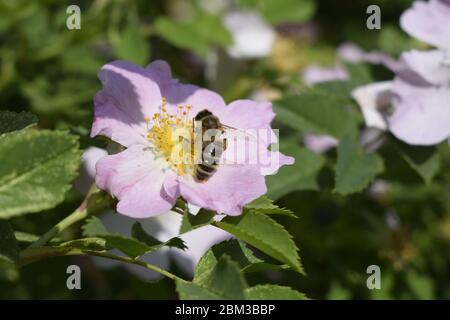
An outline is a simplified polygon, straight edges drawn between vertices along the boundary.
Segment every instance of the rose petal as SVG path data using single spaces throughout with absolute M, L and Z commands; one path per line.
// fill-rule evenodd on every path
M 112 101 L 102 92 L 99 92 L 94 99 L 95 113 L 94 120 L 91 131 L 91 137 L 99 135 L 107 136 L 112 140 L 126 147 L 136 144 L 143 144 L 146 140 L 146 128 L 142 124 L 133 122 L 128 114 L 120 108 L 116 107 Z
M 96 179 L 96 183 L 99 188 L 106 190 L 112 195 L 116 197 L 120 200 L 117 206 L 117 212 L 133 217 L 142 218 L 157 215 L 167 211 L 172 207 L 176 200 L 168 195 L 162 186 L 166 182 L 170 184 L 166 179 L 172 179 L 172 175 L 167 175 L 161 160 L 155 158 L 153 152 L 147 149 L 148 147 L 141 145 L 135 145 L 115 155 L 108 156 L 99 160 L 96 166 L 97 172 Z
M 438 85 L 444 83 L 450 83 L 450 65 L 445 63 L 447 54 L 445 52 L 438 50 L 423 51 L 411 50 L 413 51 L 406 52 L 402 54 L 402 60 L 406 63 L 408 68 L 413 71 L 417 73 L 425 80 L 431 84 Z
M 418 1 L 414 2 L 413 6 L 402 14 L 400 21 L 401 27 L 412 36 L 436 47 L 449 50 L 450 48 L 450 25 L 449 21 L 450 13 L 450 5 L 449 1 L 431 0 L 428 2 Z
M 87 194 L 91 186 L 94 182 L 96 172 L 95 167 L 97 161 L 103 157 L 107 156 L 107 151 L 103 149 L 95 147 L 89 147 L 83 152 L 82 157 L 82 163 L 80 168 L 80 172 L 77 178 L 74 183 L 74 188 L 78 191 L 83 194 Z
M 221 119 L 224 124 L 239 130 L 227 132 L 227 148 L 223 156 L 225 164 L 232 164 L 245 165 L 249 164 L 259 166 L 261 175 L 273 174 L 283 165 L 294 163 L 294 159 L 283 155 L 276 149 L 278 141 L 278 139 L 271 127 L 271 123 L 275 115 L 272 109 L 272 104 L 268 102 L 257 102 L 250 100 L 238 100 L 233 102 L 226 107 L 226 112 Z M 272 151 L 268 150 L 269 145 Z
M 450 100 L 450 88 L 447 86 L 419 86 L 413 85 L 398 77 L 394 82 L 393 91 L 394 95 L 393 100 L 395 111 L 388 120 L 391 132 L 398 138 L 410 144 L 419 145 L 434 145 L 446 139 L 450 136 L 450 109 L 448 103 Z
M 244 205 L 266 193 L 267 190 L 264 178 L 261 174 L 258 166 L 244 165 L 238 166 L 226 165 L 222 165 L 212 177 L 206 183 L 197 183 L 192 178 L 183 176 L 179 178 L 181 196 L 189 202 L 200 207 L 216 211 L 220 214 L 237 215 L 241 214 Z
M 146 127 L 145 117 L 150 118 L 158 110 L 161 103 L 161 95 L 158 85 L 151 79 L 143 68 L 126 61 L 115 61 L 104 66 L 100 71 L 98 76 L 102 83 L 103 89 L 96 96 L 94 100 L 95 110 L 95 114 L 94 121 L 91 132 L 92 137 L 101 134 L 109 137 L 113 140 L 125 146 L 129 146 L 136 143 L 141 143 L 145 137 Z

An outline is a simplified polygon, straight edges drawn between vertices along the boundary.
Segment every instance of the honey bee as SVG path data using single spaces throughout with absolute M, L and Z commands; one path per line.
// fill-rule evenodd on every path
M 227 143 L 226 139 L 215 140 L 214 134 L 209 141 L 203 139 L 203 134 L 208 130 L 217 130 L 224 134 L 226 126 L 221 123 L 217 116 L 205 109 L 199 112 L 194 118 L 194 123 L 201 123 L 201 130 L 198 137 L 202 137 L 201 160 L 199 163 L 194 166 L 194 172 L 193 176 L 195 181 L 201 183 L 205 183 L 213 176 L 217 169 L 221 156 L 227 147 Z

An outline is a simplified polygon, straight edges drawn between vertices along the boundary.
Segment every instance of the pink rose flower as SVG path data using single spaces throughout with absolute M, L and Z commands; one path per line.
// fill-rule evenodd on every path
M 265 175 L 275 173 L 281 165 L 293 163 L 294 159 L 283 155 L 276 151 L 269 151 L 268 146 L 278 140 L 270 125 L 274 116 L 271 103 L 259 103 L 249 100 L 237 100 L 227 106 L 219 95 L 209 90 L 192 85 L 183 84 L 172 78 L 170 68 L 165 61 L 156 61 L 144 68 L 125 61 L 116 61 L 104 66 L 98 74 L 104 88 L 94 97 L 95 117 L 90 136 L 103 135 L 124 146 L 125 150 L 117 154 L 107 156 L 99 160 L 96 166 L 96 183 L 99 188 L 107 191 L 119 200 L 116 208 L 119 213 L 137 218 L 153 216 L 169 211 L 179 196 L 194 205 L 230 215 L 239 215 L 244 205 L 266 193 Z M 237 142 L 231 139 L 222 155 L 223 165 L 219 165 L 216 172 L 204 183 L 197 182 L 193 177 L 194 165 L 180 161 L 179 157 L 191 156 L 179 148 L 183 140 L 177 135 L 177 131 L 192 132 L 193 118 L 201 111 L 206 109 L 213 113 L 222 124 L 241 130 L 254 129 L 263 129 L 269 133 L 266 139 L 251 139 L 250 145 L 256 146 L 257 154 L 249 152 L 249 159 L 265 157 L 265 163 L 248 161 L 235 163 Z
M 421 1 L 414 2 L 413 6 L 403 13 L 400 20 L 401 27 L 412 36 L 424 42 L 441 49 L 446 50 L 450 50 L 450 25 L 449 21 L 450 17 L 450 0 L 431 0 L 427 2 Z
M 433 145 L 441 142 L 450 137 L 450 108 L 448 102 L 450 98 L 450 66 L 446 62 L 445 52 L 436 50 L 428 51 L 412 51 L 402 54 L 402 60 L 406 63 L 406 68 L 397 74 L 392 87 L 394 112 L 388 119 L 389 129 L 396 137 L 412 145 Z
M 135 219 L 122 215 L 117 214 L 111 210 L 103 213 L 99 216 L 108 231 L 112 233 L 116 233 L 127 236 L 131 236 L 132 225 L 136 222 L 140 222 L 145 231 L 160 241 L 164 242 L 176 236 L 180 237 L 185 243 L 187 247 L 184 251 L 180 249 L 165 247 L 153 252 L 148 253 L 139 258 L 140 260 L 157 266 L 164 269 L 169 269 L 172 259 L 176 264 L 187 276 L 192 277 L 196 266 L 201 258 L 206 252 L 210 248 L 214 245 L 226 240 L 231 239 L 232 235 L 220 229 L 210 225 L 201 227 L 180 235 L 180 229 L 182 222 L 182 216 L 178 213 L 171 211 L 162 214 L 158 216 L 144 219 Z M 75 182 L 74 188 L 83 194 L 87 194 L 94 180 L 95 174 L 95 168 L 97 161 L 108 154 L 106 150 L 95 147 L 89 147 L 84 152 L 82 156 L 82 162 L 79 175 Z M 92 257 L 95 264 L 102 268 L 110 268 L 121 265 L 135 275 L 144 280 L 149 281 L 156 281 L 160 279 L 162 275 L 136 265 L 130 264 L 122 264 L 115 260 L 108 259 L 97 257 Z M 196 214 L 199 210 L 188 204 L 188 207 L 191 214 Z M 110 252 L 117 255 L 124 255 L 119 250 L 114 249 Z M 222 216 L 217 215 L 215 220 L 219 220 Z

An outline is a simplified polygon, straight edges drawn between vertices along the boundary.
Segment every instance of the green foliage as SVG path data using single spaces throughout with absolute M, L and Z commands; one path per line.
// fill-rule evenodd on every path
M 37 123 L 38 120 L 36 116 L 28 112 L 17 113 L 9 111 L 4 111 L 0 110 L 0 135 L 9 132 L 20 130 Z
M 238 3 L 244 8 L 248 7 L 259 10 L 264 17 L 268 21 L 275 24 L 286 22 L 300 23 L 306 21 L 312 17 L 316 9 L 315 1 L 309 0 L 285 0 L 281 1 L 273 0 L 239 0 Z
M 189 283 L 177 281 L 177 289 L 181 299 L 248 299 L 252 300 L 265 299 L 305 299 L 304 295 L 288 287 L 273 285 L 260 285 L 253 287 L 248 287 L 246 280 L 242 276 L 241 272 L 245 272 L 254 266 L 264 264 L 270 265 L 258 258 L 241 242 L 237 240 L 230 240 L 212 247 L 201 259 L 196 268 L 193 281 Z
M 139 223 L 135 223 L 132 228 L 132 233 L 133 237 L 127 237 L 120 234 L 113 234 L 109 233 L 99 218 L 93 217 L 88 220 L 88 221 L 83 227 L 83 236 L 100 238 L 106 241 L 107 246 L 118 249 L 131 258 L 136 259 L 145 254 L 159 249 L 164 246 L 175 247 L 182 249 L 185 249 L 186 247 L 181 239 L 175 237 L 165 242 L 161 242 L 147 234 Z
M 251 300 L 304 300 L 307 298 L 304 294 L 294 290 L 290 287 L 274 285 L 260 285 L 245 289 L 245 295 L 246 299 Z
M 196 215 L 190 214 L 186 209 L 183 214 L 182 223 L 180 229 L 180 234 L 185 233 L 192 230 L 209 224 L 213 221 L 213 217 L 216 215 L 215 212 L 209 210 L 203 209 L 201 209 Z
M 202 283 L 202 278 L 206 276 L 211 269 L 216 265 L 218 260 L 224 255 L 228 256 L 237 263 L 241 272 L 256 272 L 268 270 L 285 269 L 289 266 L 276 264 L 268 259 L 264 260 L 255 256 L 254 252 L 251 250 L 241 241 L 233 239 L 218 244 L 209 249 L 203 256 L 197 265 L 194 276 L 194 281 L 198 283 Z
M 272 257 L 280 261 L 289 265 L 294 270 L 301 273 L 304 273 L 297 250 L 298 250 L 293 241 L 291 236 L 283 227 L 268 216 L 260 213 L 254 210 L 247 210 L 244 214 L 235 217 L 229 216 L 220 221 L 214 223 L 214 225 L 232 234 Z
M 39 131 L 28 130 L 19 132 L 7 134 L 0 136 L 0 161 L 2 165 L 0 169 L 0 201 L 2 205 L 0 209 L 0 218 L 9 218 L 24 214 L 36 212 L 51 208 L 63 201 L 65 193 L 69 188 L 69 184 L 76 175 L 80 159 L 80 154 L 76 137 L 64 132 Z
M 304 299 L 303 291 L 313 299 L 450 299 L 450 202 L 450 150 L 447 140 L 434 147 L 407 146 L 386 133 L 377 153 L 366 153 L 358 144 L 357 137 L 365 125 L 350 93 L 355 86 L 392 79 L 394 75 L 381 65 L 363 63 L 349 64 L 339 60 L 336 46 L 344 41 L 354 42 L 366 50 L 387 53 L 396 58 L 407 49 L 431 49 L 401 30 L 399 17 L 412 1 L 382 1 L 383 28 L 376 32 L 362 28 L 361 5 L 344 5 L 339 1 L 305 0 L 239 0 L 215 10 L 208 1 L 81 1 L 81 30 L 67 30 L 66 25 L 66 4 L 56 0 L 36 1 L 0 1 L 0 107 L 12 111 L 0 111 L 0 299 L 112 299 L 125 298 L 152 299 L 197 298 Z M 214 222 L 215 212 L 203 209 L 196 215 L 189 214 L 183 206 L 173 209 L 183 215 L 180 234 L 211 224 L 232 232 L 237 238 L 213 246 L 201 257 L 192 282 L 166 278 L 153 284 L 121 269 L 103 270 L 92 264 L 83 275 L 83 290 L 67 290 L 65 268 L 73 262 L 73 255 L 112 255 L 110 249 L 117 248 L 126 254 L 116 257 L 124 263 L 146 264 L 133 259 L 166 246 L 185 247 L 180 237 L 162 243 L 146 232 L 139 223 L 133 225 L 130 236 L 110 233 L 98 218 L 91 219 L 85 227 L 83 239 L 79 237 L 79 222 L 63 228 L 43 246 L 32 247 L 46 231 L 67 218 L 81 204 L 81 194 L 69 188 L 79 165 L 78 137 L 83 149 L 93 145 L 106 147 L 105 140 L 90 140 L 89 131 L 92 124 L 92 98 L 101 87 L 96 74 L 103 64 L 122 58 L 144 66 L 154 59 L 168 60 L 175 78 L 216 91 L 228 101 L 257 96 L 269 101 L 276 96 L 274 128 L 280 127 L 280 150 L 296 159 L 295 165 L 282 167 L 276 175 L 265 177 L 269 193 L 245 206 L 243 215 Z M 256 59 L 230 59 L 226 52 L 233 39 L 222 23 L 224 15 L 233 10 L 255 10 L 275 28 L 276 40 L 269 56 Z M 350 79 L 316 84 L 310 89 L 298 78 L 303 68 L 313 64 L 332 65 L 337 63 L 345 67 Z M 319 155 L 304 148 L 301 143 L 303 132 L 330 135 L 341 141 L 339 147 Z M 367 290 L 364 263 L 379 265 L 382 271 L 381 290 Z M 106 209 L 111 200 L 105 193 L 98 193 L 87 202 L 89 216 L 99 207 Z M 300 264 L 293 239 L 299 245 L 307 277 L 286 270 L 298 269 Z M 166 271 L 185 278 L 178 262 Z M 376 178 L 378 182 L 367 192 L 360 192 Z
M 411 146 L 401 142 L 397 142 L 397 150 L 399 154 L 414 171 L 423 179 L 426 184 L 430 184 L 433 178 L 438 172 L 440 168 L 440 162 L 439 155 L 435 147 L 419 146 Z
M 379 155 L 366 153 L 362 150 L 358 143 L 356 138 L 347 135 L 340 143 L 338 149 L 338 158 L 335 171 L 336 171 L 335 180 L 335 192 L 345 195 L 361 191 L 374 179 L 376 175 L 382 172 L 384 167 L 382 159 Z
M 156 33 L 170 43 L 178 47 L 191 50 L 201 56 L 205 56 L 210 48 L 214 45 L 227 46 L 231 44 L 232 39 L 228 31 L 223 25 L 218 17 L 206 14 L 202 14 L 191 21 L 185 21 L 179 22 L 168 19 L 164 17 L 159 18 L 155 23 L 155 27 Z
M 8 221 L 0 220 L 0 263 L 4 262 L 4 261 L 12 263 L 18 259 L 19 255 L 19 247 L 15 237 L 14 232 L 10 225 Z
M 293 214 L 291 210 L 285 208 L 281 208 L 274 204 L 273 205 L 273 201 L 266 196 L 263 196 L 259 198 L 246 205 L 246 209 L 250 211 L 255 211 L 256 213 L 282 215 L 287 216 L 289 217 L 296 218 L 298 217 L 294 214 Z
M 125 28 L 117 40 L 113 42 L 113 46 L 115 51 L 116 56 L 120 59 L 128 60 L 140 65 L 146 65 L 150 60 L 150 49 L 148 41 L 144 36 L 139 30 L 137 24 L 129 23 Z
M 177 290 L 182 300 L 191 299 L 203 299 L 207 300 L 216 299 L 228 299 L 232 300 L 245 298 L 244 291 L 247 285 L 245 280 L 239 271 L 238 265 L 227 256 L 223 255 L 217 262 L 213 268 L 199 280 L 195 280 L 191 283 L 176 281 Z
M 285 124 L 304 133 L 314 133 L 334 136 L 339 139 L 343 137 L 348 133 L 352 133 L 356 132 L 356 123 L 355 118 L 350 112 L 348 108 L 350 101 L 338 96 L 334 96 L 315 90 L 310 90 L 298 95 L 287 96 L 274 102 L 274 106 L 278 119 Z
M 299 147 L 294 141 L 291 141 L 286 144 L 286 153 L 295 158 L 295 164 L 281 167 L 276 175 L 268 176 L 266 177 L 266 181 L 268 188 L 268 197 L 276 200 L 293 191 L 306 190 L 317 190 L 318 188 L 317 177 L 325 162 L 323 156 L 322 156 L 307 149 Z

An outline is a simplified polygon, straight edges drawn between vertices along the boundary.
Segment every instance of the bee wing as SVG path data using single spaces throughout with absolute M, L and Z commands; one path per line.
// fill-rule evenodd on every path
M 244 130 L 229 126 L 222 124 L 223 127 L 229 131 L 240 134 L 244 137 L 249 137 L 255 141 L 259 140 L 258 139 L 255 135 Z

